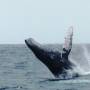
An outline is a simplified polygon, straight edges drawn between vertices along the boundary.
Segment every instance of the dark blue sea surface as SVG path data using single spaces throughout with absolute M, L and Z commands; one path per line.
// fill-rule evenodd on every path
M 41 63 L 27 47 L 26 45 L 22 45 L 18 44 L 19 45 L 0 45 L 0 90 L 90 90 L 90 75 L 88 74 L 82 76 L 75 79 L 67 80 L 63 80 L 55 79 L 55 78 L 52 74 L 47 68 L 44 64 Z M 81 47 L 80 45 L 73 48 L 74 52 L 71 53 L 71 58 L 74 58 L 77 62 L 81 63 L 80 66 L 81 70 L 83 67 L 83 71 L 84 69 L 87 70 L 89 72 L 89 68 L 88 64 L 86 69 L 85 65 L 86 67 L 87 62 L 89 63 L 86 58 L 86 63 L 84 57 L 85 66 L 83 64 L 81 60 L 83 60 L 81 56 L 82 54 L 83 56 L 83 49 L 82 51 L 83 46 Z M 84 46 L 87 47 L 87 49 L 89 53 L 90 49 L 89 45 Z M 88 54 L 87 57 L 89 54 L 88 52 Z M 87 52 L 86 53 L 87 55 Z M 85 56 L 85 53 L 84 54 Z M 77 56 L 74 56 L 75 55 Z M 84 66 L 81 66 L 82 65 Z

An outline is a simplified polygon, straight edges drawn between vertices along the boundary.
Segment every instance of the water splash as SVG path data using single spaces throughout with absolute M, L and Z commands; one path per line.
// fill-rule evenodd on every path
M 85 66 L 89 69 L 87 71 L 86 69 L 84 73 L 85 75 L 90 74 L 90 57 L 86 46 L 83 45 L 84 54 L 85 60 L 89 63 Z

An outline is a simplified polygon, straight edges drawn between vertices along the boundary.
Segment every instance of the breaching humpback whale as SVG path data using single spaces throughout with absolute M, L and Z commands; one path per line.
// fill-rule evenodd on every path
M 74 28 L 70 27 L 67 34 L 65 38 L 65 43 L 63 44 L 63 48 L 61 54 L 60 52 L 51 50 L 51 51 L 44 48 L 43 47 L 40 43 L 36 42 L 34 39 L 30 38 L 25 40 L 26 45 L 30 48 L 35 55 L 41 62 L 45 64 L 55 77 L 60 78 L 66 79 L 68 78 L 72 78 L 78 76 L 78 73 L 74 72 L 73 69 L 73 64 L 69 61 L 68 57 L 70 53 L 72 46 L 73 33 L 73 29 Z

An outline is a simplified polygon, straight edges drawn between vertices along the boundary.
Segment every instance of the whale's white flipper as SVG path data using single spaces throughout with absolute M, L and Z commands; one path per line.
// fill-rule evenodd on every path
M 73 27 L 70 27 L 68 30 L 67 34 L 65 38 L 65 44 L 64 42 L 63 48 L 64 48 L 69 51 L 72 47 L 72 43 L 73 35 Z

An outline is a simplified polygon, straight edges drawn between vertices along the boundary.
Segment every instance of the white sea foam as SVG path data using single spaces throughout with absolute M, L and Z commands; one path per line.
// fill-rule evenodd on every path
M 90 74 L 90 56 L 86 46 L 84 44 L 82 47 L 83 51 L 81 56 L 81 53 L 79 53 L 80 54 L 80 58 L 79 61 L 73 58 L 70 58 L 70 60 L 75 66 L 74 68 L 73 66 L 73 71 L 79 73 L 81 75 L 86 75 Z M 78 50 L 77 52 L 78 54 Z M 77 56 L 76 55 L 76 57 L 77 57 Z

